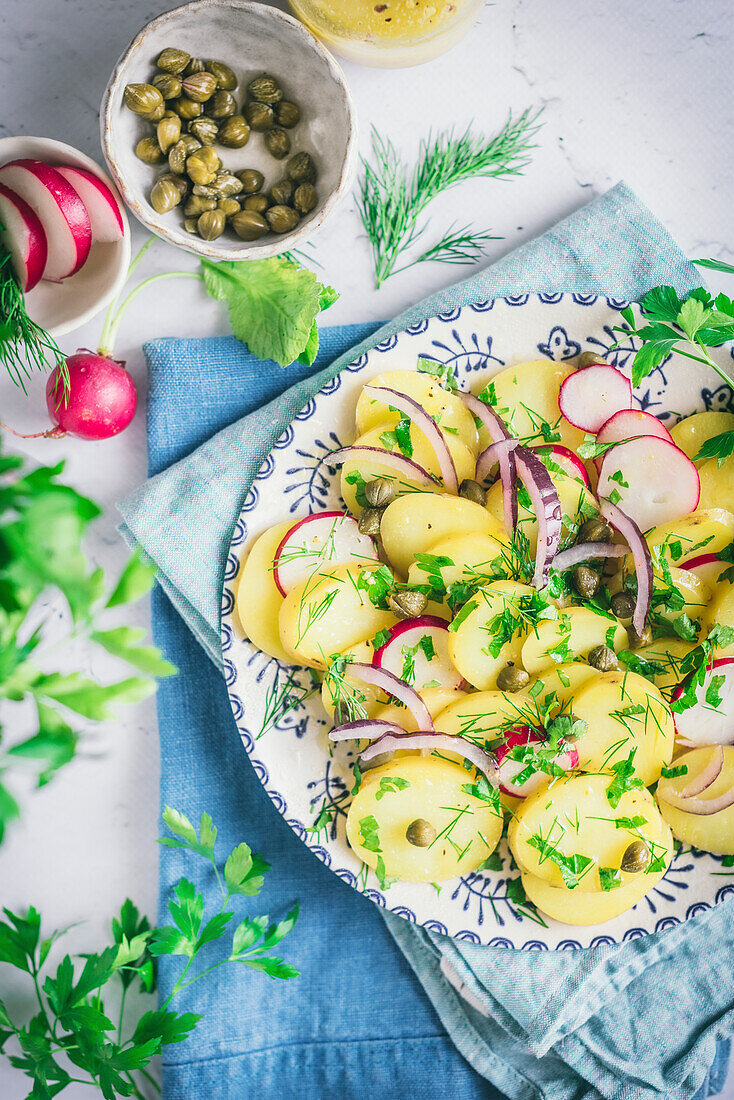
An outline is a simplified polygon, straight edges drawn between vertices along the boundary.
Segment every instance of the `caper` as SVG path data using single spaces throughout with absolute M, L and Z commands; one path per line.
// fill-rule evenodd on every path
M 202 116 L 193 120 L 189 124 L 189 133 L 196 137 L 199 142 L 204 145 L 213 145 L 217 138 L 219 130 L 218 124 L 212 119 L 206 116 Z
M 497 686 L 498 690 L 511 693 L 518 692 L 524 689 L 530 681 L 530 676 L 526 671 L 510 661 L 497 675 Z
M 186 68 L 190 61 L 190 54 L 183 50 L 175 48 L 165 48 L 159 55 L 156 62 L 157 67 L 164 72 L 177 75 L 182 72 Z
M 576 542 L 580 544 L 590 542 L 603 542 L 607 543 L 612 541 L 613 533 L 611 528 L 607 522 L 600 516 L 596 516 L 585 521 L 580 528 L 577 537 Z
M 202 104 L 191 99 L 187 96 L 182 95 L 178 99 L 170 101 L 172 109 L 184 120 L 189 121 L 195 119 L 203 113 L 203 108 Z
M 366 483 L 364 489 L 365 496 L 370 506 L 378 508 L 384 508 L 395 499 L 396 492 L 394 482 L 388 478 L 375 478 Z
M 287 156 L 290 151 L 291 146 L 290 139 L 287 132 L 283 128 L 277 127 L 273 127 L 265 133 L 264 141 L 268 150 L 273 157 L 280 160 Z
M 294 187 L 293 182 L 285 178 L 276 182 L 272 187 L 270 193 L 271 202 L 275 205 L 289 205 L 292 201 L 294 194 Z
M 214 185 L 214 180 L 211 185 L 195 184 L 192 189 L 194 195 L 213 200 L 215 204 L 219 201 L 220 196 L 215 186 Z
M 591 599 L 599 590 L 601 583 L 601 579 L 599 575 L 596 571 L 585 565 L 576 565 L 572 572 L 573 583 L 578 595 L 584 599 Z
M 188 180 L 181 176 L 169 172 L 159 176 L 159 181 L 167 182 L 175 186 L 183 199 L 189 193 L 190 184 Z
M 615 651 L 603 643 L 592 648 L 588 655 L 588 663 L 594 668 L 602 672 L 612 671 L 618 668 L 618 663 Z
M 650 852 L 647 843 L 643 840 L 638 839 L 630 843 L 623 854 L 621 862 L 621 870 L 628 873 L 637 873 L 645 871 L 649 865 L 650 861 Z
M 220 127 L 218 139 L 221 144 L 227 147 L 234 148 L 240 148 L 245 146 L 249 140 L 250 134 L 250 129 L 244 117 L 240 114 L 235 114 L 223 121 Z
M 649 623 L 645 623 L 642 631 L 639 635 L 633 625 L 627 627 L 630 649 L 640 649 L 652 644 L 653 638 L 652 629 Z
M 237 110 L 237 104 L 235 99 L 230 92 L 218 89 L 212 97 L 207 106 L 207 111 L 210 117 L 220 119 L 229 117 L 235 114 Z
M 165 100 L 174 99 L 180 96 L 182 88 L 181 81 L 174 75 L 170 73 L 162 72 L 153 77 L 152 84 L 158 89 Z
M 249 195 L 244 201 L 242 205 L 244 210 L 249 210 L 263 216 L 270 206 L 269 198 L 262 194 L 256 194 L 254 195 Z
M 299 215 L 293 208 L 283 205 L 277 205 L 269 208 L 266 212 L 266 217 L 272 230 L 277 233 L 281 234 L 290 232 L 296 227 L 300 219 Z
M 264 182 L 264 177 L 262 173 L 253 169 L 247 169 L 236 172 L 235 174 L 243 184 L 243 190 L 245 194 L 250 195 L 257 193 L 261 190 Z
M 136 146 L 135 151 L 138 158 L 148 164 L 153 165 L 162 163 L 165 158 L 163 153 L 159 146 L 155 137 L 149 136 L 140 140 Z
M 164 154 L 168 153 L 173 145 L 180 139 L 181 131 L 181 120 L 179 116 L 174 115 L 170 117 L 165 117 L 158 122 L 156 130 L 156 136 L 159 145 Z
M 462 481 L 459 491 L 459 495 L 463 498 L 479 504 L 483 507 L 486 505 L 487 495 L 485 490 L 479 482 L 467 478 Z M 311 185 L 301 185 L 302 187 Z
M 169 179 L 159 179 L 154 185 L 150 194 L 150 203 L 156 213 L 163 214 L 168 212 L 181 202 L 182 195 L 177 187 Z
M 406 838 L 411 845 L 422 848 L 427 848 L 437 839 L 437 832 L 433 825 L 425 819 L 419 818 L 411 822 L 406 829 Z
M 219 198 L 226 198 L 239 193 L 242 191 L 242 183 L 237 177 L 225 170 L 219 170 L 212 185 Z
M 318 202 L 318 195 L 314 186 L 309 183 L 303 183 L 298 185 L 295 192 L 293 202 L 294 207 L 301 215 L 305 215 L 311 212 L 316 206 Z
M 379 535 L 381 518 L 385 508 L 371 507 L 367 507 L 363 511 L 359 518 L 358 525 L 360 533 L 374 537 Z M 268 216 L 268 222 L 270 221 Z
M 286 175 L 293 181 L 297 183 L 307 182 L 311 183 L 315 183 L 316 179 L 316 169 L 313 160 L 309 154 L 305 152 L 298 152 L 291 157 L 288 162 L 286 168 Z
M 226 218 L 231 218 L 240 212 L 241 208 L 239 202 L 234 197 L 227 197 L 217 201 L 217 209 L 221 210 L 225 215 Z
M 188 156 L 186 162 L 186 172 L 193 183 L 210 184 L 215 178 L 220 165 L 219 157 L 210 146 L 203 146 Z
M 245 105 L 244 113 L 247 121 L 252 130 L 259 132 L 264 132 L 270 129 L 275 123 L 275 113 L 272 107 L 266 104 L 251 101 Z
M 268 232 L 268 223 L 261 215 L 251 210 L 243 210 L 232 218 L 232 226 L 238 236 L 245 241 L 254 241 L 263 235 Z
M 234 90 L 237 86 L 237 78 L 232 68 L 223 62 L 211 59 L 206 61 L 205 69 L 209 72 L 216 78 L 218 88 L 228 91 Z
M 217 202 L 216 198 L 210 198 L 194 194 L 188 198 L 184 207 L 184 216 L 198 218 L 204 212 L 214 210 L 217 206 Z
M 611 611 L 617 618 L 624 619 L 632 617 L 636 604 L 634 596 L 625 589 L 623 589 L 612 596 L 610 602 Z
M 576 362 L 576 368 L 581 369 L 591 365 L 595 365 L 599 364 L 603 365 L 607 365 L 605 359 L 596 353 L 587 351 L 578 356 Z
M 183 72 L 183 76 L 189 76 L 204 71 L 205 67 L 203 60 L 195 57 L 191 57 Z
M 187 157 L 196 150 L 201 148 L 201 143 L 192 135 L 184 133 L 181 137 L 169 151 L 168 158 L 169 167 L 171 171 L 176 174 L 182 175 L 185 171 Z
M 205 212 L 200 215 L 197 226 L 199 234 L 204 240 L 211 241 L 216 240 L 224 231 L 226 224 L 226 218 L 223 212 L 216 209 Z
M 281 100 L 277 105 L 275 109 L 275 117 L 278 125 L 287 128 L 293 128 L 299 123 L 301 115 L 300 109 L 295 103 L 285 100 Z
M 414 589 L 407 589 L 388 596 L 387 601 L 389 609 L 401 620 L 407 620 L 416 618 L 423 614 L 428 602 L 427 596 L 422 592 Z
M 126 86 L 124 92 L 124 101 L 129 110 L 138 115 L 146 116 L 158 108 L 164 108 L 164 100 L 160 90 L 151 84 L 143 83 L 131 83 Z
M 150 111 L 141 116 L 144 120 L 154 123 L 156 123 L 165 116 L 166 112 L 165 103 L 161 103 Z
M 184 217 L 184 227 L 186 231 L 191 234 L 198 234 L 198 217 Z
M 254 78 L 247 86 L 247 93 L 249 98 L 267 104 L 274 104 L 283 99 L 283 92 L 275 79 L 267 74 Z
M 203 71 L 185 77 L 182 82 L 183 93 L 191 99 L 197 102 L 202 103 L 206 102 L 211 99 L 217 88 L 217 82 L 215 77 L 210 73 Z

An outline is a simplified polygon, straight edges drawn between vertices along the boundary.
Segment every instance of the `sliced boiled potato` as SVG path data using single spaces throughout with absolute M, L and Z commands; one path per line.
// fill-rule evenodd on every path
M 717 623 L 734 628 L 734 584 L 727 581 L 720 581 L 717 585 L 712 600 L 707 609 L 705 617 L 707 623 L 710 627 Z
M 712 754 L 718 753 L 718 748 L 702 747 L 691 750 L 676 758 L 675 767 L 684 766 L 688 769 L 681 777 L 661 779 L 657 788 L 656 795 L 661 813 L 676 838 L 699 849 L 722 855 L 734 855 L 734 805 L 713 814 L 694 814 L 674 807 L 666 801 L 666 793 L 673 792 L 679 794 L 698 777 L 711 760 Z M 698 796 L 697 801 L 712 800 L 730 791 L 734 785 L 734 746 L 723 746 L 724 762 L 720 774 L 708 788 Z
M 558 400 L 561 383 L 576 369 L 571 363 L 547 359 L 540 359 L 520 363 L 502 370 L 492 378 L 490 385 L 495 388 L 489 392 L 494 394 L 493 408 L 505 421 L 513 434 L 524 441 L 541 443 L 546 442 L 540 430 L 540 425 L 547 422 L 561 437 L 554 441 L 575 451 L 583 440 L 584 432 L 572 425 L 561 416 Z M 480 430 L 480 447 L 486 447 L 489 443 L 485 430 Z
M 662 767 L 672 759 L 674 742 L 674 725 L 671 710 L 658 689 L 645 678 L 633 672 L 618 670 L 606 673 L 582 686 L 572 703 L 573 717 L 587 722 L 587 729 L 576 743 L 580 769 L 589 772 L 610 772 L 614 765 L 627 760 L 634 749 L 633 773 L 648 785 L 659 779 Z
M 648 893 L 664 875 L 665 870 L 652 873 L 637 874 L 628 884 L 610 890 L 580 893 L 578 889 L 570 890 L 564 886 L 559 888 L 536 876 L 526 873 L 521 874 L 522 883 L 528 898 L 544 914 L 561 923 L 577 926 L 582 926 L 602 924 L 615 918 L 633 907 Z
M 398 498 L 389 505 L 383 514 L 381 522 L 381 536 L 386 555 L 393 567 L 403 576 L 407 574 L 418 553 L 431 553 L 434 545 L 448 538 L 470 533 L 488 535 L 500 543 L 505 540 L 504 527 L 480 505 L 461 497 L 421 493 L 413 493 Z
M 347 815 L 347 837 L 352 848 L 369 867 L 375 868 L 381 855 L 387 876 L 407 881 L 438 882 L 463 875 L 477 868 L 495 848 L 502 834 L 503 818 L 495 813 L 489 803 L 467 792 L 464 788 L 474 783 L 473 774 L 460 765 L 433 755 L 425 757 L 413 753 L 366 772 Z M 406 831 L 416 821 L 427 822 L 437 838 L 424 848 L 408 842 Z
M 415 399 L 429 415 L 435 418 L 440 427 L 450 435 L 456 435 L 476 455 L 478 448 L 478 434 L 474 419 L 464 402 L 455 394 L 444 388 L 435 377 L 428 373 L 415 370 L 391 371 L 381 374 L 370 380 L 369 385 L 392 389 Z M 356 406 L 356 433 L 361 436 L 379 425 L 394 426 L 402 414 L 390 410 L 389 404 L 362 390 Z
M 418 693 L 423 700 L 431 715 L 434 719 L 449 706 L 467 698 L 467 693 L 458 688 L 450 687 L 423 688 Z M 400 726 L 408 732 L 417 732 L 418 725 L 413 715 L 403 706 L 388 702 L 380 707 L 373 716 L 382 721 L 393 723 Z
M 704 554 L 716 554 L 729 545 L 734 537 L 734 514 L 717 505 L 705 509 L 700 507 L 693 513 L 680 519 L 652 528 L 645 536 L 653 557 L 653 564 L 657 565 L 656 558 L 663 557 L 673 566 L 682 567 L 688 562 Z
M 339 701 L 347 712 L 354 710 L 354 719 L 344 717 L 344 721 L 374 716 L 384 702 L 384 695 L 372 686 L 366 684 L 350 672 L 348 663 L 343 672 L 338 674 L 325 675 L 322 683 L 321 692 L 322 703 L 327 714 L 331 719 L 335 720 L 335 707 Z M 371 665 L 374 649 L 370 640 L 362 640 L 351 646 L 341 655 L 352 659 L 350 663 L 358 662 Z
M 489 581 L 493 579 L 492 564 L 496 562 L 501 566 L 505 545 L 490 535 L 472 532 L 443 540 L 433 545 L 430 551 L 432 561 L 423 563 L 413 562 L 408 571 L 408 582 L 411 586 L 431 584 L 431 573 L 440 573 L 444 588 L 448 589 L 450 585 L 460 582 L 477 582 L 483 579 Z
M 286 521 L 267 530 L 253 542 L 240 573 L 237 591 L 236 608 L 244 633 L 256 647 L 269 655 L 287 663 L 292 662 L 294 658 L 282 645 L 279 633 L 279 613 L 284 599 L 275 583 L 273 569 L 275 554 L 284 536 L 293 526 L 293 521 Z
M 700 466 L 699 472 L 701 491 L 699 509 L 723 508 L 734 513 L 734 456 L 729 456 L 720 466 L 716 458 L 709 459 Z
M 607 796 L 610 780 L 606 775 L 573 775 L 555 781 L 523 800 L 508 828 L 508 841 L 513 855 L 522 872 L 531 874 L 558 889 L 569 885 L 564 880 L 561 863 L 576 856 L 581 857 L 576 866 L 566 865 L 564 869 L 574 874 L 577 881 L 572 887 L 573 894 L 585 894 L 603 891 L 598 869 L 620 870 L 621 889 L 647 872 L 627 873 L 620 869 L 623 855 L 630 844 L 639 838 L 645 841 L 652 856 L 650 865 L 653 869 L 659 856 L 664 860 L 663 870 L 667 868 L 672 848 L 669 831 L 662 820 L 652 796 L 645 788 L 622 792 L 617 806 L 612 807 Z M 640 823 L 632 826 L 625 823 L 635 819 Z
M 683 678 L 679 670 L 681 660 L 695 648 L 695 644 L 679 638 L 662 637 L 656 640 L 649 646 L 635 651 L 634 656 L 642 661 L 646 661 L 662 667 L 638 668 L 635 660 L 631 660 L 628 664 L 622 661 L 620 663 L 637 671 L 653 683 L 663 693 L 667 695 Z
M 674 443 L 698 466 L 702 466 L 707 460 L 696 460 L 695 458 L 704 442 L 715 436 L 734 429 L 734 414 L 728 412 L 706 411 L 693 414 L 683 419 L 670 430 Z
M 281 606 L 279 616 L 279 630 L 281 643 L 293 662 L 325 670 L 333 655 L 343 653 L 356 643 L 394 625 L 397 620 L 392 613 L 375 605 L 369 596 L 372 574 L 386 567 L 377 563 L 350 563 L 318 572 L 288 593 Z
M 536 698 L 539 704 L 543 704 L 547 696 L 551 694 L 555 697 L 550 705 L 561 708 L 567 706 L 571 702 L 582 686 L 602 674 L 590 664 L 582 663 L 570 663 L 558 665 L 544 670 L 528 685 L 527 691 L 531 689 L 538 692 Z M 537 688 L 539 682 L 541 687 Z
M 458 627 L 449 631 L 449 654 L 455 667 L 467 681 L 481 692 L 496 688 L 498 673 L 509 663 L 520 664 L 524 640 L 528 632 L 528 609 L 532 608 L 537 592 L 530 586 L 514 581 L 496 581 L 478 589 L 462 610 Z
M 354 516 L 359 516 L 363 508 L 361 489 L 363 484 L 375 478 L 384 477 L 392 480 L 398 494 L 413 493 L 421 487 L 391 467 L 380 464 L 379 457 L 375 455 L 368 460 L 362 457 L 349 459 L 343 463 L 341 475 L 341 495 L 348 509 Z M 415 426 L 411 424 L 410 435 L 413 446 L 412 460 L 428 472 L 440 479 L 440 469 L 435 452 L 424 435 Z M 448 434 L 446 438 L 446 443 L 454 463 L 459 484 L 466 478 L 473 478 L 475 471 L 475 455 L 458 437 Z M 391 429 L 390 423 L 377 426 L 358 438 L 353 445 L 373 447 L 383 451 L 397 450 L 387 445 L 382 437 Z M 444 493 L 444 488 L 439 479 L 430 493 Z
M 586 519 L 598 514 L 599 508 L 597 501 L 588 489 L 577 479 L 560 470 L 551 472 L 551 478 L 558 492 L 562 516 L 570 518 L 573 522 L 573 530 L 579 527 Z M 518 528 L 529 540 L 531 556 L 535 554 L 538 530 L 537 519 L 534 509 L 519 503 L 518 512 Z M 496 481 L 490 488 L 487 494 L 487 509 L 501 524 L 503 515 L 502 486 L 500 481 Z M 562 529 L 562 538 L 568 537 L 569 526 L 564 522 Z
M 543 620 L 537 624 L 534 631 L 528 634 L 523 644 L 521 658 L 523 667 L 532 675 L 536 676 L 557 664 L 585 660 L 596 645 L 606 644 L 616 652 L 628 646 L 628 632 L 620 625 L 604 615 L 585 607 L 570 607 L 559 610 L 557 619 Z
M 497 741 L 513 724 L 526 724 L 533 719 L 536 712 L 532 701 L 525 692 L 508 693 L 494 690 L 467 694 L 464 698 L 452 703 L 435 716 L 435 726 L 438 731 L 452 735 L 461 736 L 479 743 Z

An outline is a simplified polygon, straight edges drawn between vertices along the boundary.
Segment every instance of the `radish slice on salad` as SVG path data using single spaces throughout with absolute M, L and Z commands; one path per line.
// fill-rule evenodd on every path
M 20 159 L 7 164 L 0 169 L 0 181 L 23 198 L 35 211 L 43 226 L 47 241 L 48 251 L 43 278 L 54 281 L 59 281 L 73 274 L 80 269 L 88 257 L 92 239 L 90 218 L 82 199 L 73 187 L 56 169 L 36 160 Z
M 19 279 L 22 290 L 26 293 L 34 287 L 41 279 L 47 262 L 47 242 L 43 227 L 36 213 L 22 197 L 0 183 L 0 239 L 9 252 L 14 269 Z
M 505 530 L 510 536 L 514 535 L 518 518 L 517 483 L 517 469 L 514 451 L 509 450 L 498 453 L 499 466 L 503 500 L 503 515 Z M 459 392 L 458 396 L 464 401 L 470 411 L 485 427 L 493 443 L 509 440 L 513 438 L 500 416 L 484 402 L 471 393 Z
M 653 436 L 673 442 L 670 432 L 655 416 L 641 410 L 625 409 L 614 414 L 602 425 L 597 434 L 596 444 L 608 444 L 627 441 L 642 436 Z M 601 469 L 603 455 L 598 455 L 594 460 L 597 470 Z
M 349 674 L 384 692 L 405 706 L 413 716 L 419 728 L 425 730 L 433 730 L 434 726 L 433 721 L 427 706 L 415 689 L 399 677 L 388 670 L 359 662 L 352 662 L 349 666 Z
M 597 432 L 612 415 L 621 410 L 629 410 L 632 406 L 632 390 L 630 381 L 619 371 L 610 365 L 595 364 L 575 371 L 564 380 L 559 391 L 559 406 L 562 414 L 569 423 L 588 432 Z
M 652 436 L 643 436 L 615 446 L 604 454 L 596 494 L 618 504 L 625 514 L 633 520 L 642 531 L 676 520 L 696 510 L 700 495 L 700 483 L 698 470 L 682 451 L 668 440 Z
M 93 240 L 103 243 L 111 243 L 122 239 L 124 235 L 124 223 L 119 203 L 106 183 L 93 173 L 85 169 L 73 167 L 60 167 L 56 170 L 70 183 L 80 196 L 89 214 Z
M 448 645 L 448 624 L 436 616 L 421 616 L 395 625 L 387 632 L 389 636 L 385 642 L 374 654 L 373 665 L 388 670 L 420 691 L 427 687 L 457 688 L 464 682 L 450 660 Z
M 551 781 L 552 775 L 540 769 L 533 770 L 532 754 L 528 754 L 528 760 L 513 759 L 512 750 L 519 746 L 542 746 L 545 742 L 538 732 L 524 725 L 507 731 L 505 744 L 495 750 L 499 773 L 499 783 L 501 792 L 514 797 L 525 798 Z M 549 763 L 566 771 L 572 771 L 578 764 L 578 753 L 575 747 L 568 745 L 562 745 L 557 753 L 549 759 Z M 522 783 L 518 783 L 517 779 L 527 768 L 532 771 Z
M 309 515 L 294 525 L 286 534 L 279 545 L 274 556 L 273 577 L 276 585 L 283 596 L 305 581 L 316 571 L 325 567 L 363 561 L 377 561 L 378 555 L 373 540 L 359 531 L 358 524 L 354 518 L 338 511 L 331 511 Z
M 378 398 L 409 418 L 424 435 L 435 452 L 444 486 L 448 492 L 458 495 L 459 485 L 454 462 L 441 430 L 432 418 L 419 403 L 409 396 L 391 388 L 366 384 L 363 389 L 366 394 Z
M 678 741 L 686 747 L 696 747 L 704 745 L 734 745 L 734 657 L 715 659 L 704 675 L 703 683 L 696 687 L 694 705 L 678 713 L 673 707 L 673 715 Z M 674 704 L 685 693 L 685 680 L 675 691 L 672 698 Z
M 734 568 L 734 563 L 720 558 L 715 553 L 699 555 L 679 567 L 692 572 L 702 581 L 710 586 L 716 585 L 723 571 Z
M 415 733 L 397 735 L 387 734 L 372 743 L 360 753 L 360 761 L 366 763 L 375 758 L 387 753 L 392 754 L 401 749 L 416 750 L 426 754 L 434 751 L 448 751 L 461 755 L 483 773 L 492 785 L 497 786 L 498 769 L 495 756 L 460 736 L 439 733 L 432 730 L 420 730 Z
M 632 624 L 638 635 L 642 635 L 647 615 L 650 609 L 653 589 L 653 571 L 649 547 L 641 531 L 633 519 L 611 502 L 600 497 L 600 513 L 627 541 L 632 552 L 637 581 L 637 595 Z
M 545 456 L 567 474 L 583 483 L 586 488 L 591 489 L 591 484 L 588 473 L 582 460 L 570 449 L 560 445 L 554 444 L 552 445 L 534 445 L 531 449 L 540 455 L 541 459 Z
M 557 552 L 562 530 L 562 512 L 558 494 L 547 469 L 539 457 L 525 447 L 518 447 L 514 453 L 519 477 L 528 491 L 537 518 L 538 530 L 535 569 L 532 583 L 538 590 L 545 586 L 553 559 Z

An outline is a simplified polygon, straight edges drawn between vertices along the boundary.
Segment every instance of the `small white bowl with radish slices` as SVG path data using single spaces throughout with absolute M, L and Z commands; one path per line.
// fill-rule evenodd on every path
M 2 241 L 9 249 L 25 292 L 27 309 L 33 320 L 56 339 L 81 326 L 101 311 L 123 288 L 130 261 L 130 232 L 124 206 L 109 176 L 89 157 L 73 147 L 50 138 L 32 137 L 0 138 L 0 222 L 4 227 Z

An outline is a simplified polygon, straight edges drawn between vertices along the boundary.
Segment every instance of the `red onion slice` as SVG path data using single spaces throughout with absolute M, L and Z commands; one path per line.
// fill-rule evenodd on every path
M 650 609 L 653 587 L 653 573 L 650 552 L 646 541 L 637 523 L 610 501 L 600 497 L 600 513 L 627 541 L 632 552 L 637 578 L 637 597 L 632 622 L 633 627 L 639 636 L 643 632 L 647 615 Z
M 425 436 L 436 454 L 444 486 L 448 492 L 458 495 L 459 489 L 458 479 L 454 463 L 446 441 L 439 427 L 422 406 L 414 399 L 391 388 L 367 384 L 364 388 L 365 393 L 378 396 L 386 403 L 408 417 Z
M 355 445 L 338 449 L 327 454 L 324 459 L 326 464 L 334 467 L 352 458 L 360 458 L 373 459 L 386 466 L 395 469 L 409 480 L 418 484 L 436 488 L 437 480 L 421 466 L 406 456 L 376 447 L 359 445 Z
M 514 450 L 498 454 L 503 500 L 503 515 L 505 528 L 509 536 L 513 536 L 517 525 L 518 512 L 517 491 L 517 471 Z M 513 438 L 500 416 L 484 402 L 471 393 L 459 392 L 459 395 L 470 411 L 483 425 L 494 443 Z
M 483 482 L 488 476 L 493 465 L 500 460 L 501 456 L 507 455 L 517 447 L 520 442 L 516 439 L 503 439 L 492 443 L 480 453 L 477 459 L 476 470 L 476 479 Z
M 723 769 L 724 759 L 723 747 L 719 745 L 712 755 L 710 762 L 702 770 L 699 776 L 678 792 L 681 799 L 689 799 L 702 793 L 709 788 L 718 777 Z
M 623 544 L 618 544 L 599 542 L 588 542 L 574 545 L 556 555 L 552 563 L 554 569 L 564 571 L 586 560 L 626 556 L 630 551 L 629 547 Z
M 525 447 L 518 447 L 515 451 L 518 475 L 528 491 L 537 518 L 538 528 L 535 568 L 532 584 L 538 589 L 543 588 L 547 582 L 549 569 L 557 552 L 560 541 L 562 525 L 562 512 L 557 490 L 545 465 L 537 455 Z
M 407 749 L 425 751 L 443 750 L 461 754 L 484 774 L 492 785 L 497 786 L 499 781 L 497 761 L 493 754 L 487 752 L 471 742 L 459 736 L 440 733 L 430 730 L 421 730 L 417 732 L 396 736 L 388 733 L 371 744 L 360 753 L 360 760 L 366 762 L 385 753 L 392 753 L 400 749 Z
M 362 681 L 383 691 L 405 705 L 413 716 L 419 729 L 430 730 L 434 729 L 433 721 L 426 705 L 416 691 L 404 681 L 387 670 L 370 665 L 356 662 L 351 662 L 348 667 L 350 676 L 354 675 Z
M 331 741 L 340 741 L 358 739 L 368 739 L 373 740 L 384 735 L 392 734 L 397 736 L 405 735 L 406 731 L 401 727 L 395 724 L 375 719 L 364 719 L 342 724 L 333 728 L 328 735 Z

